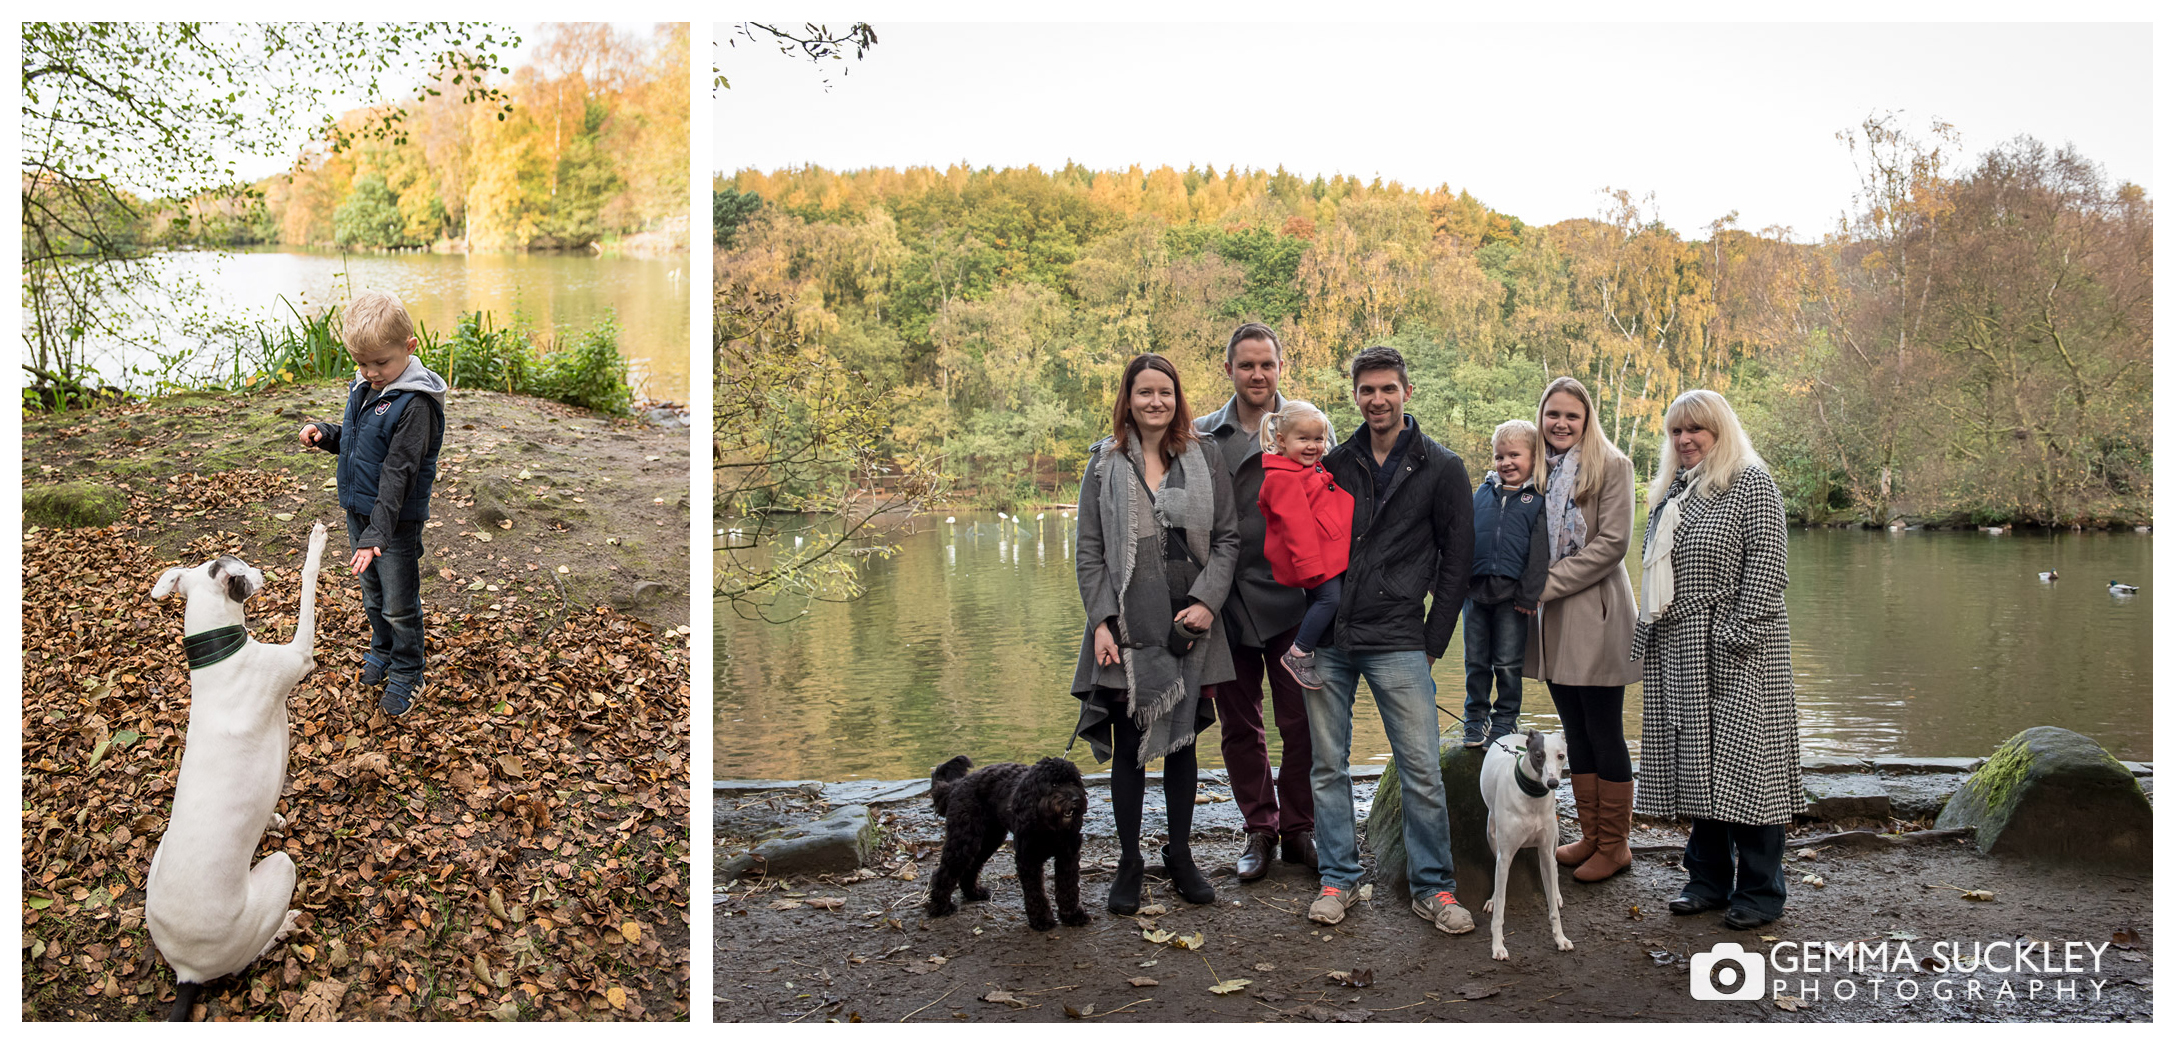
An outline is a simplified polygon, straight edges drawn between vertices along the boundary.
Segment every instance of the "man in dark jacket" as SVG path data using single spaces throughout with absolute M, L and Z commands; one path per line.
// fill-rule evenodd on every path
M 1311 776 L 1316 807 L 1321 889 L 1308 918 L 1325 925 L 1339 922 L 1352 901 L 1360 873 L 1349 771 L 1352 711 L 1359 679 L 1368 680 L 1397 763 L 1413 910 L 1445 933 L 1468 933 L 1475 923 L 1456 899 L 1444 790 L 1440 770 L 1434 681 L 1429 670 L 1449 646 L 1466 594 L 1473 549 L 1472 486 L 1461 458 L 1426 436 L 1403 407 L 1413 390 L 1400 352 L 1373 346 L 1356 356 L 1350 366 L 1354 399 L 1366 424 L 1324 458 L 1324 466 L 1355 496 L 1353 535 L 1343 597 L 1330 639 L 1316 653 L 1324 689 L 1307 692 L 1314 761 Z
M 1237 574 L 1223 608 L 1237 680 L 1210 688 L 1221 730 L 1221 747 L 1235 799 L 1245 819 L 1248 842 L 1235 867 L 1241 881 L 1263 878 L 1281 837 L 1284 861 L 1315 867 L 1314 806 L 1309 779 L 1312 756 L 1305 700 L 1295 678 L 1275 666 L 1277 657 L 1292 646 L 1306 604 L 1304 591 L 1278 584 L 1264 555 L 1265 525 L 1258 503 L 1263 476 L 1259 438 L 1263 415 L 1285 406 L 1277 388 L 1282 369 L 1281 345 L 1272 329 L 1258 322 L 1239 326 L 1227 343 L 1225 369 L 1235 393 L 1219 411 L 1194 420 L 1197 431 L 1217 444 L 1230 475 L 1239 522 L 1240 548 Z M 1262 711 L 1264 675 L 1268 676 L 1276 724 L 1283 745 L 1281 762 L 1273 785 Z

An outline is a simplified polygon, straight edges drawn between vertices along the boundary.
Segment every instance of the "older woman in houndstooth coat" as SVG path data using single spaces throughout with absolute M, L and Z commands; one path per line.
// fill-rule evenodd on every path
M 1781 494 L 1726 400 L 1712 391 L 1694 390 L 1677 397 L 1664 418 L 1668 439 L 1650 497 L 1641 600 L 1632 656 L 1644 656 L 1641 766 L 1635 810 L 1646 817 L 1690 817 L 1693 827 L 1683 858 L 1691 879 L 1669 907 L 1680 915 L 1727 907 L 1724 923 L 1737 930 L 1762 925 L 1780 916 L 1786 896 L 1782 867 L 1785 827 L 1805 806 L 1800 774 L 1798 730 L 1785 604 L 1787 538 Z

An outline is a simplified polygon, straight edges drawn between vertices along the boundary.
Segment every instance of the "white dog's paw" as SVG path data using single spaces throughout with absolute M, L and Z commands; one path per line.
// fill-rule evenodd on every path
M 266 827 L 266 831 L 279 831 L 284 830 L 287 824 L 287 819 L 275 810 L 269 816 Z
M 1500 961 L 1508 960 L 1510 957 L 1506 948 L 1500 943 L 1492 944 L 1491 954 L 1493 959 Z
M 269 953 L 298 928 L 296 921 L 299 914 L 298 910 L 290 909 L 285 912 L 281 926 L 267 942 L 265 946 L 260 952 L 258 958 L 262 958 Z
M 1574 949 L 1573 942 L 1566 938 L 1560 936 L 1556 938 L 1557 947 L 1561 951 L 1570 951 Z
M 326 528 L 322 521 L 314 524 L 311 534 L 311 542 L 310 547 L 312 552 L 321 552 L 327 543 L 327 533 Z

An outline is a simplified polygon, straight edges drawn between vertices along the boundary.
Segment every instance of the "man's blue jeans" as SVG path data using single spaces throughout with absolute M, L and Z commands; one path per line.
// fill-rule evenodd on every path
M 1306 692 L 1313 757 L 1311 781 L 1316 808 L 1315 828 L 1321 884 L 1351 891 L 1361 874 L 1349 766 L 1353 710 L 1359 680 L 1365 677 L 1378 706 L 1398 769 L 1410 889 L 1415 899 L 1455 889 L 1447 812 L 1441 774 L 1434 685 L 1425 653 L 1418 651 L 1354 653 L 1330 646 L 1316 650 L 1316 667 L 1325 687 Z
M 360 577 L 364 607 L 372 634 L 369 656 L 386 665 L 387 678 L 413 683 L 420 682 L 424 669 L 424 645 L 420 601 L 420 569 L 422 520 L 398 522 L 391 539 Z M 368 517 L 350 511 L 347 521 L 351 544 L 368 527 Z
M 1522 699 L 1522 673 L 1529 618 L 1518 611 L 1514 600 L 1482 605 L 1469 600 L 1464 609 L 1466 699 L 1464 707 L 1464 740 L 1471 742 L 1491 739 L 1514 733 Z M 1490 693 L 1493 684 L 1495 695 L 1492 712 Z

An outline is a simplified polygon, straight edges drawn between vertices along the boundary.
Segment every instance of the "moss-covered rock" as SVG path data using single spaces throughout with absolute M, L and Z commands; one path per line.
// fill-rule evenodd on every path
M 127 497 L 116 488 L 92 482 L 70 482 L 26 487 L 23 493 L 24 521 L 35 526 L 60 529 L 103 526 L 115 521 L 128 509 Z
M 1481 903 L 1493 896 L 1495 855 L 1486 841 L 1487 807 L 1478 783 L 1486 749 L 1465 749 L 1457 738 L 1440 739 L 1439 762 L 1445 791 L 1456 892 L 1462 905 L 1481 920 Z M 1406 846 L 1403 832 L 1402 791 L 1397 764 L 1394 759 L 1385 769 L 1366 822 L 1366 839 L 1377 858 L 1376 876 L 1388 904 L 1401 904 L 1410 895 Z M 1512 912 L 1542 912 L 1543 889 L 1532 850 L 1519 852 L 1512 864 L 1506 902 Z
M 2133 774 L 2089 737 L 2060 727 L 2044 726 L 2025 730 L 2006 741 L 1953 795 L 1936 820 L 1936 828 L 1974 827 L 1980 852 L 2136 870 L 2150 869 L 2152 850 L 2151 805 Z

